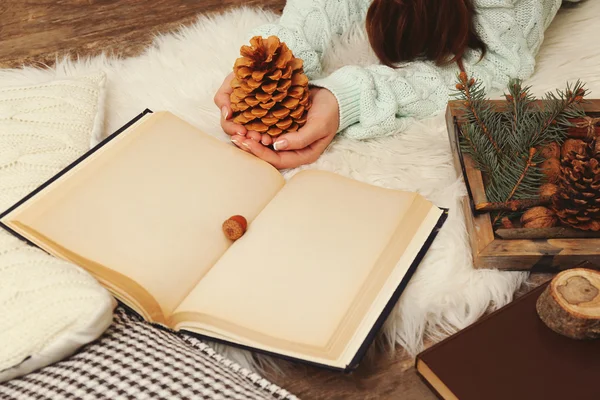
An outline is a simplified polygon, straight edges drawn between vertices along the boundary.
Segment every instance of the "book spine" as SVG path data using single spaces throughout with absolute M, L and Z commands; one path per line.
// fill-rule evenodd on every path
M 442 396 L 430 383 L 419 371 L 417 368 L 416 372 L 419 377 L 421 380 L 430 390 L 438 399 L 443 400 L 447 400 L 442 397 Z

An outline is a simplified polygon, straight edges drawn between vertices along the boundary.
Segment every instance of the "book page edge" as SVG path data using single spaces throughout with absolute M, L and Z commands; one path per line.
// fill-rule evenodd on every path
M 437 227 L 438 222 L 444 211 L 417 194 L 417 198 L 429 204 L 430 208 L 413 238 L 407 248 L 390 273 L 386 281 L 373 302 L 369 310 L 363 317 L 353 336 L 347 343 L 347 345 L 341 356 L 341 358 L 350 364 L 367 340 L 370 332 L 377 323 L 378 320 L 385 311 L 387 303 L 393 298 L 395 292 L 400 286 L 405 278 L 410 272 L 412 264 L 416 262 L 420 251 L 427 242 L 427 240 Z M 407 252 L 414 254 L 414 257 L 406 258 L 408 265 L 406 269 L 401 275 L 395 276 L 394 275 Z M 416 237 L 422 237 L 425 239 L 415 243 Z M 418 264 L 422 261 L 418 259 Z

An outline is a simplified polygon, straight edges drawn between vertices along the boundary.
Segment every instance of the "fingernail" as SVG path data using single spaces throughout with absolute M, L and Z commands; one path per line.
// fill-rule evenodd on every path
M 249 150 L 250 150 L 250 147 L 248 143 L 244 142 L 240 143 Z
M 230 139 L 233 144 L 234 142 L 234 144 L 239 146 L 240 142 L 239 144 L 239 141 L 233 138 Z
M 224 119 L 227 119 L 229 112 L 228 108 L 225 106 L 223 106 L 221 112 L 222 110 L 222 115 Z
M 245 133 L 240 131 L 235 133 L 240 136 L 245 136 Z
M 273 144 L 273 147 L 276 152 L 277 151 L 286 149 L 288 145 L 288 141 L 286 139 L 282 139 L 277 141 Z

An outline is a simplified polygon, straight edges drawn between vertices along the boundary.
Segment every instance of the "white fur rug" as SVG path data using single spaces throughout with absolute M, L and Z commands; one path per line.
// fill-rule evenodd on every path
M 472 323 L 489 308 L 496 308 L 511 301 L 514 291 L 526 280 L 527 274 L 472 269 L 459 200 L 465 193 L 463 184 L 454 171 L 444 120 L 442 115 L 433 119 L 414 123 L 409 130 L 390 138 L 361 142 L 339 139 L 319 161 L 307 168 L 325 169 L 377 185 L 406 190 L 418 191 L 440 206 L 451 208 L 449 219 L 406 290 L 386 326 L 389 339 L 403 345 L 412 356 L 421 350 L 424 338 L 429 337 L 437 340 Z M 154 110 L 169 110 L 223 140 L 229 140 L 219 128 L 219 112 L 212 102 L 213 95 L 232 65 L 251 28 L 276 18 L 274 14 L 248 9 L 239 9 L 212 18 L 200 17 L 197 23 L 176 33 L 157 37 L 154 44 L 141 56 L 123 60 L 104 57 L 58 62 L 54 68 L 42 69 L 0 70 L 0 86 L 48 80 L 60 76 L 74 76 L 97 70 L 106 71 L 108 78 L 106 113 L 106 133 L 111 133 L 147 107 Z M 537 72 L 530 81 L 536 93 L 564 86 L 566 80 L 573 81 L 581 77 L 592 91 L 592 97 L 600 97 L 600 43 L 596 38 L 600 14 L 600 1 L 588 0 L 573 9 L 562 9 L 547 33 L 547 38 L 540 52 Z M 344 44 L 328 56 L 325 64 L 331 69 L 346 63 L 368 64 L 375 61 L 361 28 L 344 39 Z M 228 356 L 249 367 L 247 352 L 221 348 Z M 298 171 L 288 171 L 288 177 Z

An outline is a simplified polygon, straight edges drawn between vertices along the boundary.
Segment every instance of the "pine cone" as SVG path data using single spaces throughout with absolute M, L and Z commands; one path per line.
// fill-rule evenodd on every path
M 600 148 L 593 139 L 586 146 L 569 152 L 561 161 L 561 172 L 558 184 L 558 193 L 554 196 L 552 206 L 558 217 L 563 224 L 582 230 L 600 231 Z
M 286 132 L 296 131 L 306 123 L 307 115 L 310 105 L 308 79 L 303 70 L 303 60 L 294 57 L 290 49 L 275 36 L 265 39 L 259 36 L 255 36 L 250 41 L 251 46 L 243 46 L 240 52 L 242 56 L 236 60 L 234 67 L 234 78 L 231 83 L 234 92 L 230 96 L 234 122 L 243 125 L 249 130 L 276 136 Z

